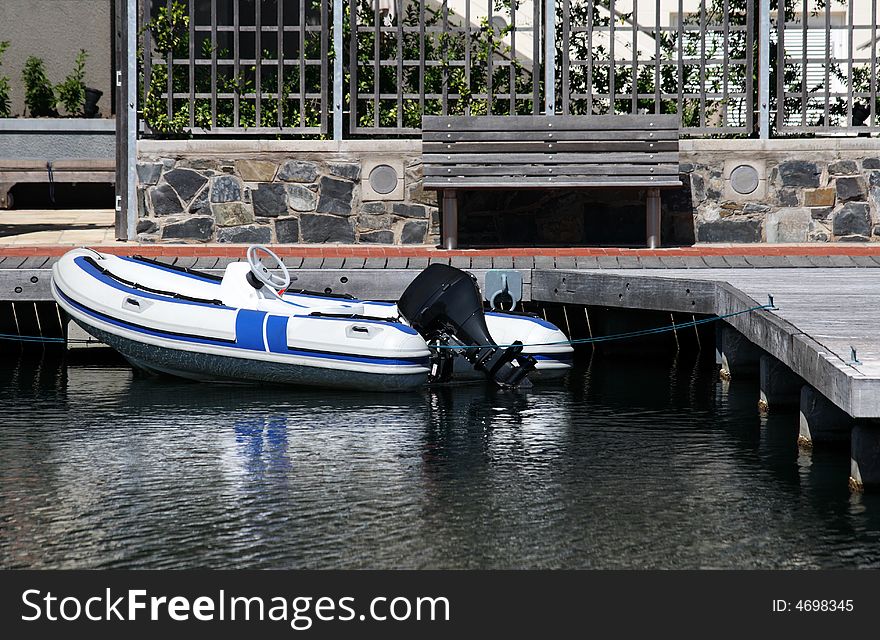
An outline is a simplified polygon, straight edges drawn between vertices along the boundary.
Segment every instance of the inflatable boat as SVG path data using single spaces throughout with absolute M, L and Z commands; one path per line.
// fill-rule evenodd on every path
M 246 261 L 230 263 L 221 276 L 173 266 L 139 256 L 117 256 L 88 249 L 73 249 L 52 266 L 52 293 L 59 306 L 87 332 L 120 352 L 133 366 L 148 372 L 170 374 L 192 379 L 274 383 L 391 391 L 417 388 L 429 384 L 488 377 L 501 386 L 516 387 L 531 379 L 561 376 L 570 368 L 572 349 L 560 329 L 538 317 L 483 311 L 482 298 L 472 274 L 444 265 L 431 265 L 417 276 L 396 303 L 360 300 L 291 289 L 291 275 L 281 260 L 265 247 L 250 246 Z M 273 270 L 263 264 L 264 256 L 274 260 Z

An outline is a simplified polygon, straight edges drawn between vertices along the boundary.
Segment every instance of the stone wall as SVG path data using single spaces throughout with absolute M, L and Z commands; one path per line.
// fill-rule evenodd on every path
M 682 141 L 681 175 L 690 191 L 696 242 L 863 242 L 880 241 L 880 140 L 867 138 L 830 138 L 826 139 L 758 140 L 702 140 Z M 746 181 L 746 187 L 756 186 L 750 193 L 738 193 L 732 174 L 740 167 L 751 167 L 747 173 L 755 178 L 755 182 Z
M 435 193 L 423 192 L 419 141 L 311 142 L 218 140 L 214 141 L 139 141 L 137 166 L 139 211 L 137 238 L 140 242 L 301 243 L 340 243 L 413 244 L 436 243 L 440 232 Z M 397 184 L 376 191 L 368 178 L 375 167 L 384 167 L 385 179 L 396 174 Z
M 436 244 L 440 235 L 436 194 L 422 190 L 420 140 L 329 141 L 202 140 L 194 141 L 139 141 L 139 210 L 138 237 L 139 241 L 202 242 Z M 665 246 L 705 243 L 880 241 L 880 140 L 867 138 L 779 140 L 682 140 L 681 145 L 681 189 L 662 191 L 662 239 Z M 637 189 L 545 190 L 506 190 L 500 191 L 462 191 L 460 205 L 460 246 L 641 245 L 645 234 L 645 192 Z M 376 166 L 392 167 L 398 181 L 384 195 L 375 191 L 371 175 Z

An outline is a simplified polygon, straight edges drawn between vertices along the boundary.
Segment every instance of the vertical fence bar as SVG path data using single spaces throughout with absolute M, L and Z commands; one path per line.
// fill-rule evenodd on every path
M 754 0 L 747 0 L 746 9 L 746 70 L 745 79 L 746 131 L 752 134 L 756 133 L 755 92 L 755 85 L 752 79 L 755 73 L 754 60 L 755 32 L 755 26 L 758 19 L 755 13 Z
M 544 73 L 545 95 L 545 115 L 553 115 L 555 112 L 555 74 L 556 70 L 555 23 L 555 0 L 545 0 L 545 33 L 544 37 L 545 41 L 545 64 Z M 568 56 L 568 51 L 563 53 Z
M 217 111 L 218 107 L 217 102 L 217 27 L 217 0 L 211 0 L 211 127 L 217 127 Z
M 587 59 L 587 82 L 586 91 L 587 103 L 586 110 L 588 115 L 593 115 L 593 91 L 594 73 L 593 56 L 589 55 Z M 593 52 L 593 28 L 594 24 L 593 15 L 595 9 L 594 0 L 588 0 L 587 31 L 588 47 L 588 51 Z M 568 25 L 564 25 L 563 28 L 568 29 Z
M 166 56 L 166 70 L 167 74 L 166 78 L 167 82 L 167 99 L 166 103 L 167 115 L 169 122 L 173 117 L 173 58 L 174 52 L 173 47 L 168 52 Z M 166 5 L 169 17 L 171 14 L 172 0 L 168 0 Z
M 678 46 L 677 77 L 678 101 L 677 109 L 680 117 L 680 122 L 683 126 L 683 121 L 681 117 L 684 110 L 683 92 L 684 80 L 684 73 L 683 69 L 684 63 L 684 31 L 683 27 L 684 23 L 683 0 L 678 0 Z
M 306 72 L 305 51 L 308 34 L 307 30 L 306 13 L 306 0 L 299 0 L 299 28 L 298 26 L 299 37 L 299 126 L 304 128 L 306 120 L 305 117 L 306 93 Z
M 397 89 L 397 116 L 396 120 L 398 129 L 403 127 L 403 85 L 404 81 L 403 58 L 403 0 L 395 0 L 397 21 L 397 46 L 396 67 Z
M 722 117 L 721 124 L 721 128 L 725 129 L 728 123 L 729 79 L 730 55 L 729 56 L 730 44 L 730 23 L 729 0 L 723 0 L 722 9 L 723 30 L 722 75 L 722 96 L 721 111 Z
M 830 111 L 830 70 L 834 57 L 832 53 L 831 42 L 831 3 L 827 2 L 825 9 L 825 45 L 824 84 L 824 92 L 825 96 L 824 105 L 824 116 L 823 120 L 826 127 L 830 125 L 829 119 Z
M 240 4 L 238 0 L 233 0 L 233 48 L 234 54 L 233 71 L 234 75 L 233 112 L 233 120 L 232 127 L 240 127 L 240 96 L 241 92 L 240 81 L 240 61 L 241 57 L 240 44 L 240 31 L 239 12 Z
M 778 3 L 777 8 L 777 103 L 777 131 L 782 131 L 785 119 L 785 87 L 784 83 L 785 63 L 785 53 L 784 49 L 785 35 L 785 16 L 783 3 Z
M 320 86 L 319 93 L 319 101 L 320 121 L 319 126 L 321 134 L 326 134 L 328 130 L 328 113 L 330 109 L 330 82 L 328 70 L 329 64 L 329 28 L 334 18 L 330 15 L 331 7 L 326 0 L 320 0 L 319 14 L 320 62 L 319 76 L 318 81 Z M 333 79 L 333 101 L 339 94 L 341 102 L 341 92 L 342 75 L 340 71 L 339 78 L 339 93 L 335 93 L 336 85 L 336 75 Z M 341 44 L 342 38 L 340 33 L 340 48 L 338 52 L 341 65 L 342 55 Z M 340 17 L 342 12 L 340 2 Z M 341 114 L 339 120 L 341 124 Z
M 425 113 L 426 69 L 425 59 L 426 39 L 425 8 L 426 0 L 419 0 L 419 105 L 421 114 Z M 469 41 L 466 40 L 466 48 L 465 52 L 466 60 L 466 72 L 468 80 L 468 87 L 470 87 L 469 52 Z M 466 106 L 466 115 L 469 115 L 469 102 Z M 466 34 L 466 39 L 469 32 L 469 30 Z M 468 28 L 470 24 L 466 22 Z M 466 7 L 466 13 L 469 11 Z
M 356 0 L 349 0 L 349 20 L 350 28 L 349 51 L 349 130 L 351 134 L 357 131 L 358 92 L 357 87 L 359 66 L 358 55 L 358 18 Z M 334 43 L 342 40 L 341 17 L 341 12 L 334 15 L 334 23 L 335 27 Z M 334 62 L 334 87 L 336 82 L 341 81 L 341 51 L 337 56 L 340 60 Z M 341 127 L 337 136 L 337 126 L 334 122 L 334 139 L 340 140 L 342 136 Z M 342 94 L 341 90 L 333 96 L 335 102 L 341 102 Z M 338 4 L 341 0 L 334 0 L 334 7 Z
M 655 30 L 654 34 L 655 48 L 655 64 L 654 73 L 655 91 L 654 114 L 661 114 L 661 40 L 662 36 L 661 29 L 661 0 L 656 0 L 655 9 Z
M 706 49 L 707 23 L 706 0 L 701 0 L 700 5 L 700 15 L 699 19 L 700 23 L 700 82 L 699 93 L 700 111 L 699 124 L 700 128 L 706 128 Z
M 448 95 L 449 79 L 448 56 L 448 39 L 441 39 L 442 45 L 442 69 L 443 73 L 442 77 L 441 100 L 441 115 L 448 115 Z M 442 17 L 443 33 L 448 34 L 449 27 L 448 12 L 448 7 L 447 0 L 443 0 L 441 11 L 442 11 Z
M 533 1 L 533 13 L 532 36 L 533 43 L 532 64 L 532 113 L 536 115 L 541 112 L 540 95 L 540 86 L 541 82 L 539 77 L 541 42 L 541 2 Z M 565 30 L 567 25 L 562 25 Z M 567 2 L 571 0 L 563 0 Z
M 494 91 L 494 73 L 493 64 L 494 60 L 496 43 L 495 30 L 493 22 L 493 2 L 489 1 L 487 5 L 487 20 L 489 31 L 489 36 L 491 45 L 489 48 L 487 58 L 487 115 L 493 115 Z
M 854 104 L 853 89 L 853 76 L 855 52 L 854 49 L 854 2 L 851 0 L 848 4 L 848 46 L 847 105 L 847 117 L 845 126 L 851 127 L 853 123 L 853 108 Z M 871 45 L 872 49 L 876 49 L 877 43 L 872 41 Z M 826 111 L 826 127 L 828 124 L 828 116 Z M 826 87 L 826 92 L 828 91 L 828 87 Z
M 878 0 L 872 0 L 871 35 L 871 63 L 869 75 L 870 107 L 870 118 L 868 122 L 871 126 L 876 127 L 880 124 L 876 110 L 878 77 L 877 66 L 877 53 L 878 39 L 877 29 L 878 17 L 877 12 Z
M 255 127 L 261 128 L 262 73 L 262 68 L 261 64 L 262 58 L 262 21 L 261 10 L 262 0 L 256 0 L 255 5 L 255 38 L 254 42 L 255 54 Z
M 380 95 L 381 73 L 380 57 L 381 55 L 380 45 L 381 41 L 381 14 L 378 1 L 374 3 L 374 44 L 373 77 L 373 127 L 377 128 L 381 126 L 380 117 Z
M 284 100 L 283 93 L 284 71 L 284 27 L 285 23 L 284 18 L 284 0 L 277 0 L 277 62 L 278 66 L 277 89 L 277 126 L 281 129 L 284 125 Z
M 638 111 L 638 84 L 637 79 L 638 57 L 638 27 L 639 23 L 638 14 L 638 0 L 633 0 L 632 21 L 632 67 L 631 71 L 632 75 L 632 98 L 631 113 L 635 115 Z
M 808 46 L 807 27 L 809 14 L 808 7 L 808 0 L 804 0 L 803 5 L 801 26 L 802 30 L 801 72 L 802 76 L 801 81 L 801 95 L 802 117 L 801 127 L 807 125 L 808 96 L 807 77 L 807 50 Z M 785 4 L 782 1 L 781 5 Z
M 192 129 L 195 125 L 195 4 L 196 0 L 189 0 L 189 66 L 188 70 L 189 90 L 189 127 Z
M 616 112 L 615 105 L 616 83 L 615 43 L 616 5 L 615 0 L 609 0 L 609 12 L 610 16 L 609 27 L 609 75 L 608 79 L 609 109 L 608 114 L 613 116 Z
M 759 0 L 759 80 L 758 84 L 759 96 L 759 135 L 761 139 L 769 139 L 770 135 L 770 0 Z M 779 37 L 778 48 L 782 50 L 781 34 Z M 782 96 L 778 94 L 778 103 L 781 104 Z M 783 72 L 780 67 L 778 71 L 780 78 Z M 748 107 L 751 109 L 751 102 Z
M 338 141 L 342 140 L 343 121 L 343 0 L 333 0 L 333 48 L 334 52 L 333 79 L 333 140 Z M 355 55 L 351 55 L 350 60 L 352 78 L 351 109 L 353 113 L 355 109 L 356 99 L 354 92 L 354 84 L 356 75 L 357 59 Z M 356 17 L 352 7 L 350 15 L 350 30 L 352 43 L 356 42 Z
M 563 0 L 562 45 L 562 74 L 561 79 L 562 83 L 561 92 L 561 114 L 568 115 L 570 111 L 570 20 L 571 0 Z
M 517 57 L 516 44 L 516 35 L 517 31 L 516 24 L 516 2 L 510 3 L 510 23 L 511 51 L 509 70 L 509 81 L 510 103 L 509 112 L 511 116 L 517 113 L 516 105 L 516 61 Z
M 472 90 L 471 65 L 471 52 L 470 48 L 471 30 L 471 0 L 465 0 L 465 20 L 464 22 L 465 36 L 464 66 L 465 80 L 469 96 Z M 471 116 L 471 100 L 469 99 L 465 102 L 464 111 L 465 115 Z M 421 52 L 422 63 L 424 66 L 424 48 Z
M 146 27 L 151 20 L 151 12 L 152 0 L 139 0 L 140 4 L 141 25 L 143 29 L 143 65 L 144 69 L 143 86 L 143 95 L 145 99 L 148 94 L 151 82 L 152 66 L 152 32 Z M 123 29 L 125 28 L 125 24 L 123 20 Z M 127 0 L 120 0 L 124 3 Z

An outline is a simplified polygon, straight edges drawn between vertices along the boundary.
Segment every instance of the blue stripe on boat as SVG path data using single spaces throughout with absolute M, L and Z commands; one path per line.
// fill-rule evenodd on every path
M 231 307 L 181 299 L 149 292 L 127 286 L 111 277 L 102 274 L 100 270 L 90 263 L 84 256 L 75 257 L 74 261 L 82 270 L 106 285 L 121 291 L 141 297 L 169 302 L 173 303 L 222 309 L 231 310 Z
M 274 353 L 284 353 L 288 352 L 287 333 L 288 316 L 270 315 L 266 321 L 266 331 L 265 331 L 268 350 Z
M 53 288 L 66 302 L 88 316 L 125 329 L 146 335 L 187 343 L 202 344 L 247 350 L 254 350 L 235 343 L 222 340 L 198 336 L 178 334 L 149 328 L 121 320 L 86 307 L 73 299 L 53 283 Z M 391 365 L 405 365 L 425 367 L 429 365 L 429 357 L 423 356 L 408 358 L 389 358 L 378 356 L 367 356 L 289 348 L 286 352 L 293 355 L 352 362 Z M 286 320 L 285 316 L 274 316 Z M 258 351 L 265 351 L 261 346 Z
M 260 311 L 240 309 L 236 315 L 235 328 L 236 342 L 239 347 L 249 349 L 260 351 L 265 351 L 266 347 L 263 336 L 263 325 L 267 313 Z

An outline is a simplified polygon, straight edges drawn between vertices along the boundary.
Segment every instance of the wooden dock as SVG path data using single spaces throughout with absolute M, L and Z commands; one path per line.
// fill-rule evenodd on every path
M 822 254 L 814 247 L 724 247 L 647 250 L 568 249 L 532 250 L 438 251 L 428 247 L 386 251 L 360 248 L 309 248 L 283 258 L 296 274 L 298 288 L 348 294 L 367 299 L 395 300 L 418 272 L 433 261 L 471 270 L 481 283 L 490 269 L 516 269 L 523 276 L 524 300 L 528 301 L 722 315 L 765 304 L 771 294 L 778 309 L 735 316 L 725 320 L 753 343 L 775 358 L 853 418 L 880 418 L 880 325 L 873 318 L 880 306 L 880 250 L 870 247 L 827 247 Z M 51 266 L 67 248 L 54 246 L 43 255 L 32 255 L 40 250 L 0 249 L 0 302 L 50 302 Z M 149 253 L 170 264 L 219 273 L 244 250 L 240 247 L 164 247 L 141 247 L 112 248 L 118 253 Z M 281 254 L 297 252 L 297 248 L 287 246 Z M 213 248 L 218 255 L 204 255 Z

